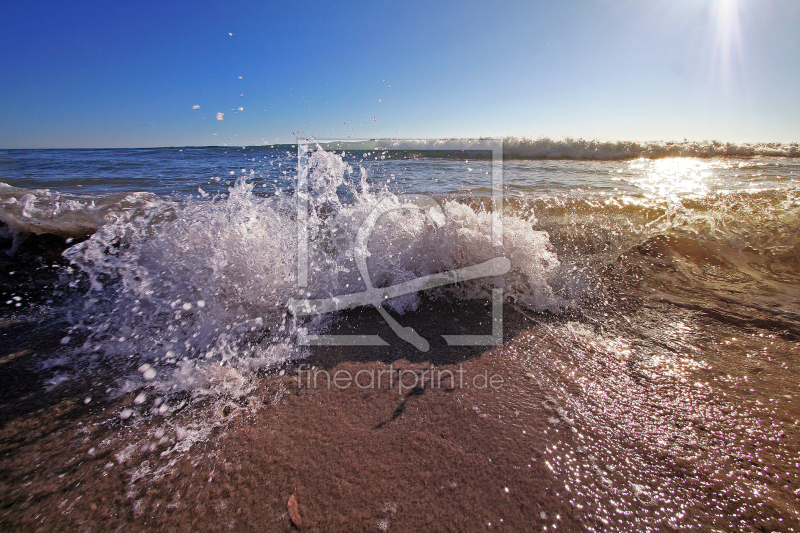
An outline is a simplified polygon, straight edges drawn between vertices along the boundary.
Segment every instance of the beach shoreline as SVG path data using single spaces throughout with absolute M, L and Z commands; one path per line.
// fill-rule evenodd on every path
M 709 438 L 661 448 L 643 436 L 592 426 L 591 410 L 574 411 L 575 399 L 591 404 L 573 373 L 592 371 L 576 365 L 547 324 L 524 327 L 524 318 L 511 314 L 504 345 L 456 357 L 441 348 L 406 359 L 401 348 L 313 347 L 310 357 L 257 377 L 250 392 L 238 398 L 210 398 L 192 402 L 166 420 L 146 413 L 123 419 L 119 414 L 136 404 L 138 391 L 105 400 L 89 380 L 46 387 L 31 381 L 6 394 L 0 441 L 0 466 L 3 472 L 0 524 L 9 530 L 146 530 L 167 528 L 200 531 L 294 531 L 286 501 L 295 492 L 304 531 L 459 531 L 540 529 L 556 525 L 560 530 L 631 530 L 644 524 L 653 531 L 674 531 L 695 525 L 725 529 L 746 526 L 757 532 L 798 528 L 793 492 L 800 488 L 797 478 L 768 483 L 770 498 L 761 498 L 758 514 L 719 502 L 716 509 L 707 498 L 730 493 L 720 472 L 748 473 L 754 482 L 764 482 L 743 456 L 719 454 L 736 439 L 747 438 L 775 470 L 781 462 L 789 469 L 800 438 L 796 406 L 785 401 L 781 447 L 764 439 L 724 433 L 738 427 L 698 413 L 686 422 L 689 432 Z M 3 355 L 3 380 L 8 384 L 36 371 L 36 358 L 59 349 L 56 331 L 49 340 L 19 332 L 17 352 Z M 660 416 L 657 379 L 598 346 L 595 361 L 631 370 L 627 378 L 650 400 L 631 404 L 630 418 L 655 420 Z M 469 379 L 482 374 L 503 376 L 501 387 L 447 386 L 412 387 L 411 377 L 432 369 L 462 371 Z M 308 386 L 310 369 L 361 375 L 360 386 Z M 366 373 L 405 371 L 407 387 L 367 386 Z M 671 485 L 678 486 L 695 501 L 660 501 Z M 712 380 L 714 374 L 700 368 L 688 378 Z M 796 354 L 797 345 L 786 340 L 787 354 Z M 664 420 L 681 420 L 682 413 L 671 413 Z M 752 420 L 755 411 L 744 411 L 742 420 Z M 738 400 L 728 396 L 721 412 Z M 721 400 L 721 389 L 708 396 Z M 726 393 L 748 396 L 729 387 Z M 581 468 L 575 485 L 574 467 Z M 712 444 L 722 437 L 731 442 Z

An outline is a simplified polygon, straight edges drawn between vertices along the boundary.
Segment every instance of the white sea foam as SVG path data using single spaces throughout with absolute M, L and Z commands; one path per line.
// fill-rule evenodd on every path
M 16 239 L 12 251 L 16 249 L 18 236 L 25 233 L 42 234 L 51 234 L 66 237 L 86 237 L 105 224 L 116 221 L 128 221 L 156 203 L 157 197 L 153 193 L 135 192 L 100 196 L 65 194 L 48 189 L 29 189 L 14 187 L 0 182 L 0 223 L 4 224 L 5 237 Z

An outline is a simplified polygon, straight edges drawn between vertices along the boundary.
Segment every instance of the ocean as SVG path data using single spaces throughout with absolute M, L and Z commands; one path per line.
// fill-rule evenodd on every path
M 266 146 L 59 150 L 0 150 L 0 321 L 1 335 L 0 525 L 19 530 L 109 527 L 288 530 L 301 514 L 306 530 L 502 530 L 633 531 L 714 530 L 797 531 L 800 524 L 800 149 L 796 144 L 651 143 L 503 139 L 501 154 L 463 140 L 331 142 Z

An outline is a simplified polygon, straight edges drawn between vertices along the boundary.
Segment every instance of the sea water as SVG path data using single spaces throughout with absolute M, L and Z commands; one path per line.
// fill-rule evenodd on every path
M 797 414 L 787 408 L 797 396 L 798 344 L 800 337 L 800 162 L 797 145 L 742 146 L 718 143 L 607 143 L 504 140 L 502 246 L 492 239 L 492 161 L 486 152 L 454 149 L 445 142 L 416 141 L 409 149 L 321 146 L 310 155 L 306 221 L 310 275 L 305 288 L 298 284 L 298 146 L 75 150 L 0 150 L 0 236 L 9 255 L 39 234 L 65 239 L 59 282 L 60 300 L 36 299 L 9 281 L 0 290 L 5 316 L 59 313 L 70 323 L 56 363 L 64 379 L 83 372 L 102 372 L 110 395 L 135 392 L 166 399 L 159 410 L 143 400 L 125 416 L 170 416 L 170 395 L 237 397 L 246 394 L 260 374 L 306 358 L 312 349 L 298 342 L 300 333 L 359 332 L 364 324 L 341 324 L 357 316 L 338 313 L 300 318 L 287 311 L 290 299 L 330 298 L 367 289 L 353 252 L 359 229 L 381 200 L 419 194 L 435 199 L 445 217 L 437 224 L 412 206 L 383 214 L 369 236 L 367 266 L 373 286 L 385 287 L 506 256 L 512 264 L 509 273 L 398 297 L 383 305 L 399 322 L 454 315 L 473 302 L 491 302 L 493 288 L 502 288 L 505 308 L 519 320 L 515 332 L 536 328 L 506 341 L 505 357 L 524 366 L 534 385 L 548 392 L 554 423 L 576 428 L 579 449 L 567 454 L 548 448 L 554 473 L 579 487 L 581 476 L 595 475 L 644 504 L 662 506 L 656 522 L 666 524 L 695 498 L 697 489 L 668 483 L 666 473 L 631 451 L 633 445 L 713 465 L 724 456 L 759 462 L 755 443 L 773 442 L 769 451 L 792 482 L 730 475 L 718 509 L 737 501 L 740 513 L 757 512 L 761 495 L 771 491 L 792 498 L 798 466 L 792 456 L 796 443 L 781 444 L 782 424 Z M 625 482 L 610 468 L 624 456 Z M 525 397 L 510 401 L 526 409 Z

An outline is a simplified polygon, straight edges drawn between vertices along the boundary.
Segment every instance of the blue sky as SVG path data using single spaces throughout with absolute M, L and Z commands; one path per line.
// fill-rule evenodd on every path
M 293 141 L 298 135 L 322 138 L 523 136 L 576 137 L 616 140 L 714 139 L 733 142 L 800 141 L 800 3 L 793 0 L 604 0 L 504 2 L 179 2 L 35 1 L 4 2 L 0 10 L 0 148 L 249 145 Z

